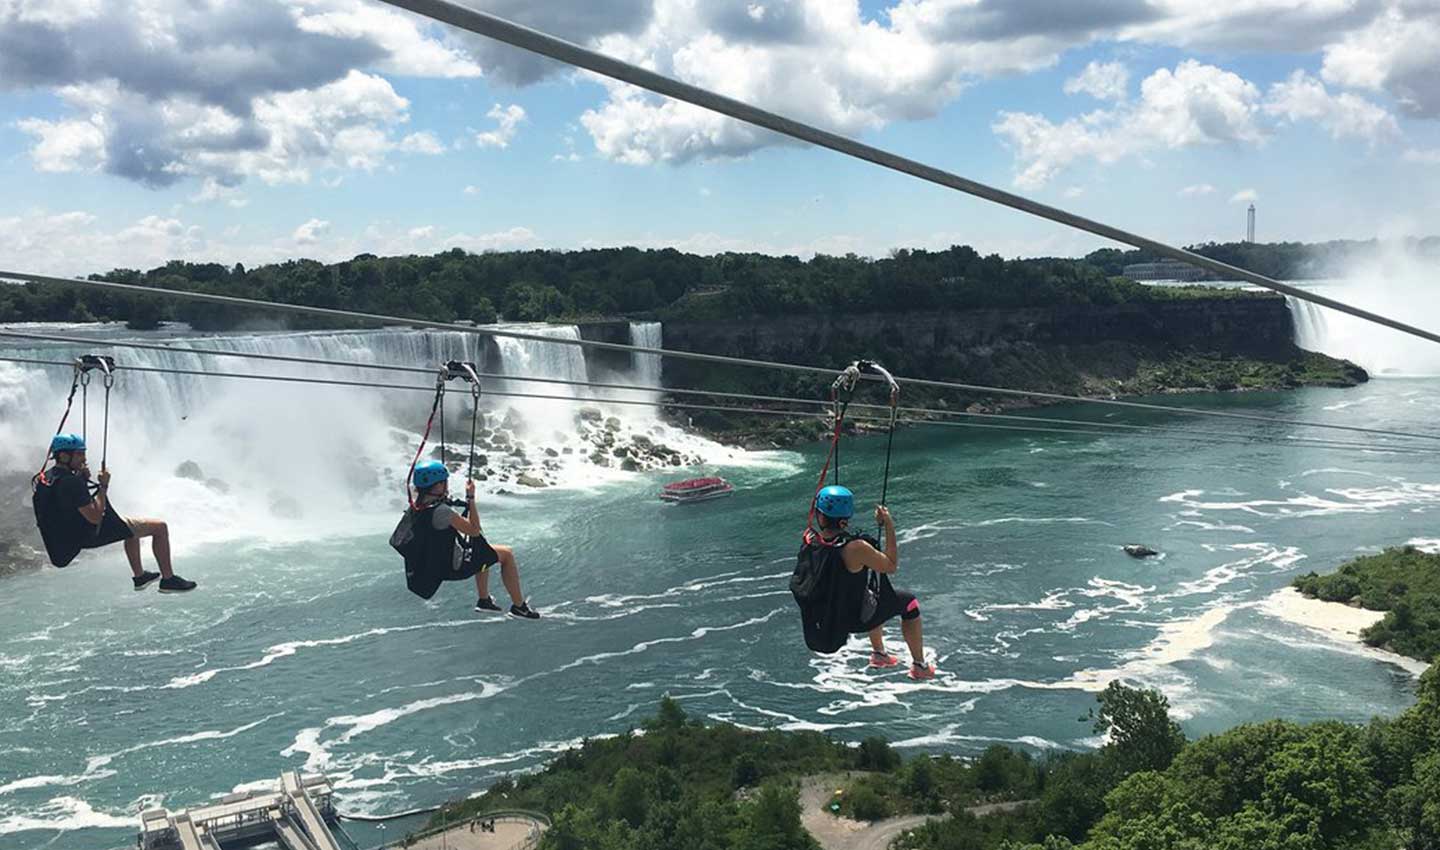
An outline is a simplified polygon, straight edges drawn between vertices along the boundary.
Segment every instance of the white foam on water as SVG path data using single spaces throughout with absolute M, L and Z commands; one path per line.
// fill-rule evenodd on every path
M 95 809 L 91 804 L 79 798 L 63 796 L 54 798 L 28 812 L 0 817 L 0 834 L 10 834 L 31 831 L 53 831 L 61 833 L 91 829 L 111 829 L 134 828 L 137 817 L 133 814 L 120 815 Z
M 1254 553 L 1212 568 L 1199 579 L 1183 582 L 1173 591 L 1158 596 L 1155 601 L 1167 601 L 1194 595 L 1211 593 L 1237 580 L 1259 574 L 1271 574 L 1284 572 L 1306 557 L 1296 546 L 1279 547 L 1266 543 L 1231 544 L 1223 549 Z M 1267 567 L 1262 572 L 1258 567 Z
M 1065 745 L 1039 736 L 1023 736 L 1010 738 L 959 734 L 960 724 L 949 724 L 934 732 L 929 734 L 892 742 L 891 747 L 899 748 L 939 747 L 967 743 L 1004 744 L 1026 746 L 1040 750 L 1057 750 L 1068 749 Z
M 1268 518 L 1302 518 L 1359 513 L 1379 513 L 1396 507 L 1440 505 L 1440 485 L 1423 484 L 1391 477 L 1388 485 L 1366 488 L 1337 488 L 1324 490 L 1325 496 L 1303 493 L 1284 499 L 1256 499 L 1235 501 L 1206 499 L 1207 491 L 1199 489 L 1185 490 L 1159 498 L 1160 503 L 1176 504 L 1183 507 L 1182 515 L 1199 516 L 1206 511 L 1235 511 Z
M 1277 591 L 1257 603 L 1256 608 L 1264 615 L 1302 627 L 1311 633 L 1326 639 L 1329 645 L 1321 648 L 1344 650 L 1349 654 L 1361 655 L 1404 669 L 1417 677 L 1430 666 L 1425 662 L 1375 648 L 1362 643 L 1361 632 L 1384 618 L 1386 613 L 1351 607 L 1342 603 L 1325 601 L 1306 597 L 1292 586 Z
M 246 664 L 235 666 L 211 668 L 183 676 L 173 678 L 162 688 L 169 689 L 183 689 L 203 684 L 223 673 L 248 671 L 268 666 L 279 660 L 293 656 L 303 649 L 340 646 L 374 637 L 434 628 L 457 628 L 492 622 L 488 620 L 463 620 L 370 629 L 362 632 L 335 638 L 292 641 L 274 645 L 268 648 L 262 657 Z

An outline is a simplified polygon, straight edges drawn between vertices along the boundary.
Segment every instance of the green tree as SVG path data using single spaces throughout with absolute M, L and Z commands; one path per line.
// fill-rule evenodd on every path
M 764 784 L 746 813 L 746 824 L 736 845 L 737 850 L 815 850 L 818 846 L 804 829 L 800 822 L 801 807 L 796 789 L 774 782 Z
M 1144 770 L 1164 770 L 1185 745 L 1185 738 L 1178 724 L 1169 718 L 1169 700 L 1158 691 L 1129 688 L 1116 680 L 1098 695 L 1099 710 L 1093 713 L 1095 732 L 1109 735 L 1110 741 L 1106 748 L 1112 754 L 1123 774 Z

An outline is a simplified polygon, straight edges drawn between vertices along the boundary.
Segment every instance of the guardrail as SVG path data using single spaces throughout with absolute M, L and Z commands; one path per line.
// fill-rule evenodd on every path
M 551 824 L 550 818 L 542 813 L 520 810 L 502 810 L 477 815 L 461 820 L 446 823 L 411 834 L 401 839 L 378 846 L 372 850 L 403 850 L 428 838 L 484 821 L 511 822 L 525 823 L 532 826 L 531 833 L 513 850 L 534 850 L 538 845 L 544 830 L 550 828 Z

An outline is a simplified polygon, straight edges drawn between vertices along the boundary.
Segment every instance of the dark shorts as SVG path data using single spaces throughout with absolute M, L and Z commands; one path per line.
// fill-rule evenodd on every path
M 469 545 L 457 544 L 463 551 L 461 557 L 463 562 L 473 569 L 468 575 L 487 570 L 499 562 L 499 555 L 488 543 L 482 534 L 469 540 Z
M 112 505 L 107 504 L 106 512 L 100 524 L 93 534 L 82 535 L 79 545 L 81 549 L 96 549 L 111 545 L 134 537 L 134 533 L 127 521 L 116 512 Z
M 875 616 L 854 633 L 867 632 L 898 616 L 903 622 L 920 617 L 918 602 L 914 594 L 904 590 L 895 589 L 886 578 L 882 577 L 878 594 L 878 604 Z

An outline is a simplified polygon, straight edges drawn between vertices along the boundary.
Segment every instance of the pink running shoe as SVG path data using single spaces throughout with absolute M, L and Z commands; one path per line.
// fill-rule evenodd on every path
M 913 680 L 920 681 L 930 680 L 936 677 L 936 669 L 934 665 L 920 665 L 912 664 L 908 672 L 908 677 Z
M 901 663 L 897 656 L 886 653 L 880 653 L 872 652 L 870 658 L 868 666 L 872 669 L 883 669 L 896 666 Z

